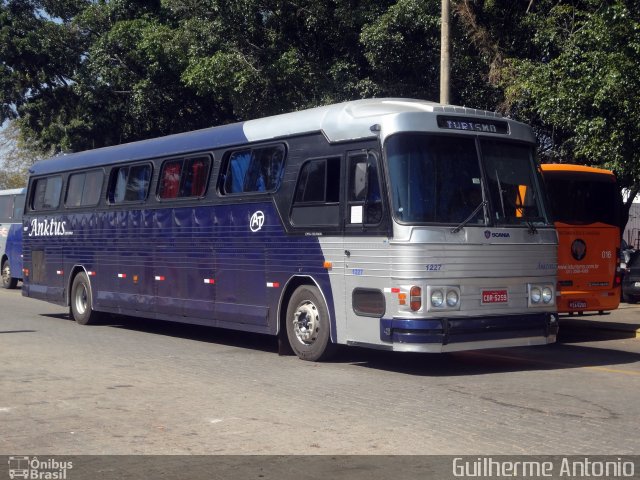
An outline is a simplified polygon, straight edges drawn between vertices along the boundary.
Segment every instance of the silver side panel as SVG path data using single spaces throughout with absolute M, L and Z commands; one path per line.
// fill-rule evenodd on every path
M 410 227 L 396 226 L 396 238 L 374 237 L 319 238 L 326 259 L 333 265 L 330 275 L 336 311 L 336 336 L 339 343 L 365 344 L 383 346 L 388 344 L 380 340 L 380 319 L 356 315 L 352 307 L 352 291 L 356 287 L 378 289 L 384 292 L 386 304 L 385 319 L 394 317 L 424 319 L 447 316 L 460 318 L 477 316 L 510 315 L 556 311 L 555 304 L 531 307 L 528 301 L 528 283 L 555 285 L 557 264 L 557 237 L 554 229 L 540 229 L 533 235 L 524 228 L 489 229 L 482 227 L 466 227 L 456 234 L 450 233 L 451 227 Z M 452 311 L 428 311 L 426 293 L 430 285 L 458 286 L 460 290 L 460 308 Z M 391 290 L 399 288 L 406 292 L 413 285 L 423 287 L 423 310 L 413 312 L 399 304 L 398 294 Z M 481 294 L 483 289 L 507 289 L 508 303 L 494 305 L 482 303 Z M 547 343 L 550 339 L 533 339 L 513 339 L 513 345 Z M 414 351 L 433 351 L 434 346 L 405 345 L 397 348 Z M 502 340 L 486 346 L 491 347 L 511 340 Z M 442 350 L 440 345 L 437 351 L 461 347 L 449 346 Z

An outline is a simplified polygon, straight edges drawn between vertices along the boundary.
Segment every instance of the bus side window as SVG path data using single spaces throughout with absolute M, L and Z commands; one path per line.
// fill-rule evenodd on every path
M 324 226 L 339 226 L 340 194 L 340 158 L 334 158 L 310 160 L 303 164 L 299 175 L 291 211 L 291 223 L 296 226 L 309 226 L 313 225 Z
M 349 192 L 348 196 L 349 208 L 349 223 L 354 224 L 378 224 L 382 218 L 382 205 L 381 192 L 376 161 L 374 156 L 366 153 L 360 153 L 349 157 Z
M 14 221 L 21 221 L 23 215 L 25 204 L 25 200 L 26 194 L 19 194 L 21 195 L 16 195 L 14 205 L 13 215 L 12 217 Z
M 285 151 L 282 145 L 261 147 L 233 152 L 229 157 L 224 183 L 224 194 L 260 192 L 273 192 L 279 187 L 284 169 L 284 155 Z
M 168 199 L 190 197 L 199 197 L 205 195 L 209 167 L 211 162 L 209 157 L 195 157 L 187 159 L 171 160 L 164 163 L 161 171 L 158 195 L 160 199 Z
M 65 206 L 69 207 L 86 206 L 93 206 L 98 204 L 102 186 L 103 176 L 103 172 L 97 169 L 96 171 L 86 172 L 70 175 L 67 184 L 67 192 L 65 200 Z
M 159 196 L 163 199 L 167 199 L 176 198 L 178 195 L 180 183 L 180 173 L 182 165 L 182 161 L 172 161 L 164 164 L 162 173 L 161 174 L 160 189 Z
M 141 165 L 127 166 L 119 167 L 113 170 L 108 193 L 108 198 L 110 203 L 119 203 L 145 200 L 148 192 L 151 175 L 151 166 L 146 163 Z
M 11 223 L 11 217 L 13 209 L 13 195 L 5 195 L 0 197 L 0 223 Z
M 42 178 L 35 180 L 34 194 L 31 206 L 33 211 L 44 210 L 51 210 L 57 208 L 59 205 L 62 188 L 62 178 L 58 176 Z

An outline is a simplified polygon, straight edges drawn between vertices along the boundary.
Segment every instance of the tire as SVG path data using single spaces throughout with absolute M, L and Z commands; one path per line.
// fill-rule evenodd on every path
M 2 265 L 1 269 L 2 281 L 2 287 L 6 289 L 15 289 L 18 283 L 18 279 L 11 276 L 11 270 L 9 260 L 5 260 Z
M 288 305 L 286 317 L 286 330 L 290 346 L 296 355 L 303 360 L 313 361 L 328 360 L 335 352 L 335 347 L 330 338 L 330 319 L 327 307 L 320 292 L 317 287 L 304 285 L 297 288 L 290 299 Z
M 70 301 L 70 312 L 71 316 L 78 324 L 85 325 L 96 323 L 99 318 L 99 313 L 93 310 L 92 306 L 91 289 L 89 280 L 85 272 L 80 272 L 75 277 L 72 285 Z

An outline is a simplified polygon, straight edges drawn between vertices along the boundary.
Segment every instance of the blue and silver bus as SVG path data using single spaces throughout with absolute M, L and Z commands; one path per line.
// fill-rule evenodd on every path
M 31 168 L 24 221 L 24 295 L 70 307 L 70 315 L 80 324 L 89 324 L 105 312 L 272 334 L 304 360 L 326 359 L 339 343 L 398 351 L 435 352 L 554 343 L 557 332 L 556 300 L 557 236 L 548 216 L 535 159 L 535 137 L 530 127 L 494 113 L 419 100 L 390 98 L 359 100 L 58 157 L 37 163 Z
M 16 288 L 18 283 L 22 278 L 22 218 L 25 201 L 26 188 L 18 189 L 0 190 L 0 263 L 2 282 L 2 287 L 8 289 Z

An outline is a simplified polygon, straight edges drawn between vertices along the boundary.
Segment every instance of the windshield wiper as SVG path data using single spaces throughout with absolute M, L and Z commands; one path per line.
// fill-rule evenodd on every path
M 503 218 L 506 218 L 505 206 L 504 201 L 504 195 L 503 197 L 504 192 L 502 189 L 501 182 L 498 174 L 498 170 L 496 168 L 495 172 L 497 183 L 498 189 L 500 196 L 501 207 L 503 216 Z
M 458 225 L 455 227 L 451 229 L 451 233 L 457 233 L 470 221 L 475 217 L 480 210 L 486 206 L 488 202 L 484 200 L 480 202 L 480 203 L 469 216 L 465 219 Z
M 526 220 L 526 224 L 528 227 L 528 233 L 532 235 L 536 234 L 538 232 L 536 227 L 535 226 L 530 220 Z

